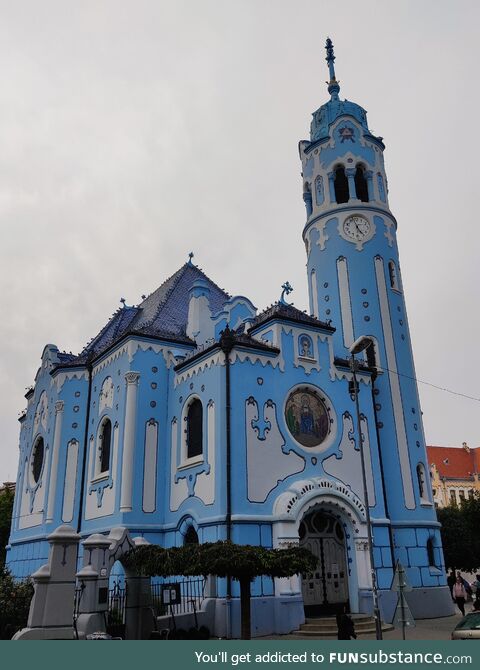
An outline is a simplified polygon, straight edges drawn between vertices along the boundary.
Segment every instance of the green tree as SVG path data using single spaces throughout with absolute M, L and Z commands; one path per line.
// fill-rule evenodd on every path
M 442 525 L 441 534 L 446 567 L 453 570 L 458 569 L 470 572 L 479 569 L 480 563 L 480 495 L 476 492 L 473 497 L 462 501 L 460 505 L 451 505 L 437 511 L 438 519 Z
M 27 623 L 30 604 L 33 593 L 33 587 L 30 583 L 25 581 L 19 582 L 14 580 L 7 569 L 0 566 L 0 639 L 10 639 L 15 632 L 25 627 Z
M 5 565 L 6 551 L 6 546 L 8 543 L 10 532 L 14 498 L 14 492 L 7 488 L 0 493 L 0 566 Z
M 230 578 L 239 582 L 240 588 L 241 620 L 241 639 L 251 639 L 251 583 L 256 577 L 264 575 L 272 577 L 288 577 L 297 573 L 314 571 L 318 559 L 308 550 L 296 547 L 280 550 L 248 545 L 238 545 L 227 541 L 214 543 L 192 544 L 177 548 L 165 549 L 156 546 L 140 547 L 132 551 L 127 558 L 127 567 L 133 571 L 148 576 L 191 575 L 211 575 Z

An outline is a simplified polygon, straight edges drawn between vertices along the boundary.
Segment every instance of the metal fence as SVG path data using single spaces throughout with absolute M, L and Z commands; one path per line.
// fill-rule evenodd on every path
M 204 578 L 194 578 L 190 579 L 168 580 L 157 582 L 151 585 L 152 605 L 156 616 L 160 616 L 171 613 L 170 606 L 167 606 L 162 603 L 162 590 L 165 586 L 176 583 L 180 585 L 180 589 L 181 599 L 179 603 L 171 606 L 175 615 L 190 613 L 200 609 L 204 598 L 205 582 Z

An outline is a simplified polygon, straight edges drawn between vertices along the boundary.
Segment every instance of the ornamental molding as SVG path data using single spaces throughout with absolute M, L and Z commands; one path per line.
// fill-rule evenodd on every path
M 65 371 L 61 371 L 55 374 L 53 381 L 54 386 L 55 385 L 57 393 L 60 392 L 65 382 L 73 380 L 88 380 L 88 374 L 86 370 L 78 371 L 67 370 Z
M 175 387 L 191 378 L 216 365 L 225 366 L 225 357 L 222 351 L 217 351 L 216 353 L 207 358 L 200 361 L 191 367 L 183 370 L 176 374 L 174 382 Z
M 138 382 L 140 378 L 140 372 L 130 371 L 124 374 L 127 385 L 138 385 Z
M 234 364 L 237 360 L 242 363 L 248 361 L 253 364 L 260 362 L 263 368 L 269 365 L 273 368 L 279 368 L 283 373 L 284 369 L 284 362 L 282 356 L 276 355 L 274 359 L 270 357 L 253 352 L 248 352 L 234 349 L 230 357 L 230 362 Z
M 289 488 L 276 499 L 273 508 L 273 516 L 280 521 L 299 521 L 309 509 L 319 504 L 328 504 L 339 509 L 342 514 L 348 517 L 355 528 L 355 532 L 359 533 L 359 524 L 366 523 L 366 512 L 364 504 L 350 488 L 341 482 L 331 479 L 315 477 L 310 479 L 294 482 Z

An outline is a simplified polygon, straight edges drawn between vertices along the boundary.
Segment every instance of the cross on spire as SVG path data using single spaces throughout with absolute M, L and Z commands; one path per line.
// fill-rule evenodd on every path
M 283 289 L 282 292 L 279 302 L 285 305 L 289 305 L 291 303 L 287 303 L 285 299 L 285 295 L 289 295 L 293 290 L 293 288 L 287 280 L 282 286 L 281 288 Z
M 328 91 L 331 96 L 331 100 L 338 100 L 339 98 L 338 94 L 340 90 L 339 82 L 336 80 L 334 63 L 335 59 L 333 41 L 329 38 L 327 38 L 325 47 L 327 54 L 326 59 L 329 69 L 330 81 L 326 82 L 328 85 Z
M 192 260 L 194 256 L 194 252 L 192 250 L 188 255 L 189 258 L 188 263 L 189 265 L 193 265 Z

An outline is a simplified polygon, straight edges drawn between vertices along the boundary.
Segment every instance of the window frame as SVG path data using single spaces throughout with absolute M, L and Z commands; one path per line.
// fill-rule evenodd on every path
M 206 421 L 204 416 L 205 412 L 204 404 L 198 395 L 192 395 L 185 402 L 182 414 L 182 424 L 183 428 L 182 435 L 181 456 L 181 460 L 179 468 L 187 467 L 198 464 L 203 463 L 205 459 L 205 445 L 206 447 L 205 433 Z M 201 445 L 202 449 L 200 453 L 195 455 L 189 456 L 188 447 L 188 432 L 189 428 L 188 424 L 190 408 L 197 400 L 200 404 L 201 408 L 201 418 L 202 422 L 201 431 Z

